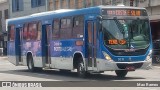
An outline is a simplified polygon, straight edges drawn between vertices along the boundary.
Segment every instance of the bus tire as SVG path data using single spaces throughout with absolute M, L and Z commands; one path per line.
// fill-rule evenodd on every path
M 33 58 L 34 57 L 30 56 L 28 58 L 28 62 L 27 67 L 28 65 L 28 70 L 31 72 L 38 71 L 42 71 L 42 68 L 34 67 Z
M 86 73 L 84 64 L 82 60 L 83 59 L 79 60 L 78 66 L 77 69 L 78 76 L 81 78 L 85 78 L 86 77 Z
M 115 72 L 117 76 L 117 77 L 121 77 L 122 78 L 126 76 L 128 72 L 129 71 L 123 70 L 116 70 Z

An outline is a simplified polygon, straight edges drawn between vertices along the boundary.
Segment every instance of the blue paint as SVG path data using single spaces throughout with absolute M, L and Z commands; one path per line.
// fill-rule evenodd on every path
M 18 23 L 22 25 L 27 22 L 38 21 L 42 21 L 42 30 L 41 37 L 42 37 L 40 41 L 24 41 L 23 39 L 22 46 L 22 56 L 26 56 L 27 52 L 30 51 L 33 53 L 33 56 L 37 56 L 46 57 L 47 55 L 48 50 L 48 46 L 46 45 L 50 44 L 49 51 L 51 57 L 73 57 L 74 53 L 77 52 L 81 52 L 84 57 L 84 58 L 88 58 L 88 47 L 87 49 L 88 43 L 88 38 L 87 25 L 86 25 L 88 21 L 93 21 L 97 22 L 97 15 L 98 17 L 101 13 L 101 8 L 99 7 L 93 7 L 95 8 L 90 8 L 78 10 L 74 10 L 69 12 L 61 13 L 50 13 L 45 15 L 41 15 L 37 17 L 35 16 L 29 16 L 22 18 L 18 18 L 14 20 L 9 20 L 8 25 L 17 24 L 14 26 L 18 27 Z M 48 24 L 52 25 L 52 21 L 56 18 L 61 18 L 71 16 L 75 16 L 78 15 L 84 15 L 85 18 L 84 23 L 85 21 L 84 29 L 84 33 L 83 38 L 73 39 L 69 39 L 53 40 L 52 37 L 52 31 L 48 32 L 50 33 L 49 36 L 50 40 L 46 41 L 47 39 L 46 25 Z M 151 43 L 148 49 L 144 55 L 134 56 L 116 56 L 111 53 L 104 45 L 103 36 L 101 31 L 100 33 L 98 29 L 97 32 L 96 36 L 98 37 L 97 40 L 97 45 L 96 49 L 97 51 L 96 56 L 97 58 L 105 60 L 105 58 L 103 54 L 102 55 L 102 51 L 106 52 L 107 54 L 111 56 L 112 59 L 116 62 L 118 62 L 118 58 L 123 58 L 124 60 L 124 62 L 129 62 L 129 58 L 133 59 L 132 60 L 132 62 L 140 61 L 144 61 L 152 48 L 152 44 Z M 19 38 L 20 37 L 16 36 L 16 41 L 14 42 L 9 42 L 8 40 L 8 54 L 9 56 L 13 56 L 18 54 L 21 52 L 15 52 L 19 50 L 16 46 L 20 44 L 19 39 Z M 84 41 L 82 46 L 78 46 L 76 45 L 76 41 Z M 18 32 L 15 33 L 18 35 Z M 152 43 L 152 41 L 149 42 Z

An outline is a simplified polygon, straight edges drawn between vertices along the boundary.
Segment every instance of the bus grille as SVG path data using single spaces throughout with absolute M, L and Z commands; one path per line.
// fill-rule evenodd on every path
M 133 64 L 117 64 L 118 68 L 121 69 L 126 69 L 126 67 L 132 66 L 136 69 L 141 68 L 143 64 L 144 63 L 135 63 Z
M 145 55 L 148 49 L 149 48 L 143 49 L 141 49 L 130 52 L 125 52 L 125 50 L 114 50 L 110 48 L 107 49 L 114 55 L 119 56 L 134 56 Z

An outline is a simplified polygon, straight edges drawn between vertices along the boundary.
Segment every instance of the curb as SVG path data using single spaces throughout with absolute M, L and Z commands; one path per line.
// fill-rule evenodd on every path
M 152 66 L 159 69 L 160 69 L 160 66 Z

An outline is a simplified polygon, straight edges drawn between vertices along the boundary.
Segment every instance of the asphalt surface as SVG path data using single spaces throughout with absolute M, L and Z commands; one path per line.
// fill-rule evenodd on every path
M 15 66 L 9 62 L 7 57 L 0 57 L 0 81 L 79 81 L 77 82 L 84 81 L 90 82 L 93 81 L 130 81 L 160 81 L 160 66 L 158 65 L 152 67 L 152 69 L 148 70 L 137 70 L 133 72 L 129 72 L 125 78 L 120 78 L 116 77 L 116 76 L 115 72 L 111 71 L 106 71 L 105 73 L 99 74 L 95 74 L 91 75 L 88 77 L 84 79 L 77 77 L 77 76 L 76 72 L 72 71 L 73 72 L 61 72 L 58 70 L 47 70 L 40 72 L 29 72 L 26 66 Z M 74 87 L 67 88 L 63 87 L 56 87 L 55 89 L 62 90 L 67 89 L 72 90 L 70 89 L 82 90 L 87 89 L 85 90 L 91 89 L 96 90 L 99 88 L 102 90 L 110 89 L 111 90 L 124 90 L 124 88 L 112 87 L 96 87 L 98 88 L 91 87 L 93 88 L 85 87 L 78 87 L 80 88 Z M 160 90 L 160 88 L 154 87 L 132 87 L 134 88 L 129 87 L 125 87 L 126 90 Z M 4 88 L 0 88 L 0 90 L 9 90 L 9 88 Z M 20 90 L 17 88 L 10 88 L 12 90 Z M 37 88 L 35 88 L 40 90 L 44 89 L 44 88 Z M 54 88 L 45 88 L 46 90 L 50 89 L 54 90 L 52 89 Z M 28 87 L 27 90 L 29 89 Z M 33 89 L 35 89 L 34 87 Z

